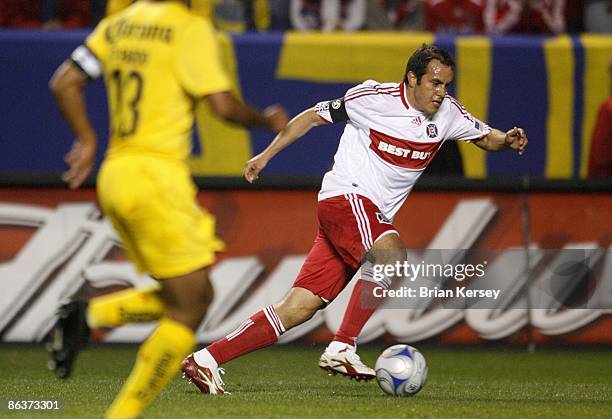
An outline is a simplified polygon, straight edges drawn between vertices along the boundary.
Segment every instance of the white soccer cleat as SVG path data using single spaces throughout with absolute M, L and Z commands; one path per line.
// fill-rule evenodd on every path
M 376 377 L 375 371 L 364 364 L 356 353 L 355 350 L 348 346 L 335 354 L 330 353 L 327 348 L 321 356 L 319 362 L 319 367 L 327 372 L 331 375 L 340 374 L 349 377 L 358 381 L 363 380 L 370 380 Z
M 217 394 L 231 394 L 224 391 L 224 384 L 221 378 L 220 373 L 222 374 L 226 372 L 221 368 L 204 366 L 198 365 L 192 354 L 183 360 L 181 367 L 183 373 L 183 377 L 188 379 L 190 383 L 193 383 L 203 393 L 216 395 Z

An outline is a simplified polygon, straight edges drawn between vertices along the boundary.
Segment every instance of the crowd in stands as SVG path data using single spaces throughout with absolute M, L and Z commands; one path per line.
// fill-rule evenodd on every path
M 94 22 L 93 11 L 93 5 L 91 0 L 0 0 L 0 27 L 6 27 L 36 29 L 38 28 L 43 29 L 79 28 L 91 26 Z
M 292 29 L 303 31 L 407 30 L 441 32 L 460 34 L 500 34 L 509 33 L 548 34 L 584 32 L 612 33 L 612 0 L 191 0 L 191 6 L 199 14 L 212 18 L 218 28 L 234 32 L 255 31 L 280 31 Z M 0 0 L 0 27 L 59 29 L 57 28 L 82 28 L 92 26 L 105 15 L 111 14 L 128 6 L 134 0 Z

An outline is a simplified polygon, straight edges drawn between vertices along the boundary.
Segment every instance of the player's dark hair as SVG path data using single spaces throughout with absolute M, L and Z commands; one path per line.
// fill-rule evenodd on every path
M 436 59 L 442 63 L 443 65 L 450 66 L 454 73 L 455 70 L 455 63 L 451 56 L 444 50 L 434 45 L 424 44 L 416 50 L 409 58 L 404 76 L 404 83 L 407 83 L 407 75 L 409 71 L 415 74 L 418 84 L 420 84 L 421 78 L 427 71 L 427 67 L 430 61 Z

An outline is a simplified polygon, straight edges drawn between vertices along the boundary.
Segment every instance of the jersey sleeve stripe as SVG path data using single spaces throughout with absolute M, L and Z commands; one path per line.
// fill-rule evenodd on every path
M 451 103 L 456 106 L 463 116 L 471 122 L 476 123 L 477 119 L 467 111 L 465 107 L 458 101 L 454 97 L 447 95 Z M 485 135 L 492 130 L 489 125 L 481 121 L 477 121 L 483 125 L 483 134 L 481 135 Z M 472 138 L 480 138 L 476 136 Z
M 367 92 L 357 95 L 349 97 L 346 97 L 344 101 L 347 102 L 364 96 L 379 95 L 383 94 L 390 95 L 396 97 L 400 97 L 399 91 L 398 93 L 391 93 L 375 91 L 373 92 Z
M 357 90 L 353 92 L 347 93 L 345 96 L 345 100 L 350 99 L 354 96 L 362 94 L 368 92 L 377 93 L 388 93 L 386 94 L 398 93 L 399 95 L 399 89 L 396 87 L 390 87 L 386 88 L 366 88 Z
M 85 73 L 85 75 L 91 79 L 95 79 L 99 78 L 102 74 L 102 64 L 91 50 L 84 45 L 81 45 L 74 50 L 69 58 Z
M 375 86 L 366 86 L 359 88 L 350 89 L 347 93 L 346 96 L 350 96 L 349 95 L 358 93 L 362 91 L 369 90 L 375 90 L 384 91 L 395 90 L 399 90 L 399 86 L 395 86 L 381 87 L 381 85 L 377 85 Z
M 364 90 L 369 90 L 373 89 L 377 86 L 379 86 L 379 84 L 375 85 L 373 85 L 361 86 L 362 87 L 357 86 L 349 89 L 347 92 L 348 93 L 344 96 L 348 96 L 352 94 L 357 93 Z
M 465 118 L 472 122 L 475 122 L 474 118 L 458 101 L 448 94 L 446 97 L 448 97 L 450 101 L 459 111 Z
M 400 94 L 402 102 L 406 109 L 410 110 L 411 109 L 409 104 L 407 101 L 406 96 L 407 98 L 406 84 L 403 82 L 402 81 Z

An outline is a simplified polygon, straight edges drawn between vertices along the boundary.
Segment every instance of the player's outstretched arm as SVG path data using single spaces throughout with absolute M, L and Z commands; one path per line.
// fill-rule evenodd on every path
M 62 179 L 69 184 L 69 188 L 78 188 L 90 173 L 94 165 L 97 145 L 97 137 L 87 114 L 83 87 L 87 82 L 87 78 L 79 68 L 71 61 L 66 60 L 56 71 L 48 84 L 55 98 L 56 103 L 63 116 L 76 136 L 75 140 L 71 149 L 65 157 L 65 161 L 69 165 L 69 169 L 63 174 Z
M 501 131 L 493 128 L 490 133 L 480 139 L 472 142 L 477 146 L 487 151 L 503 151 L 516 150 L 521 155 L 525 152 L 528 142 L 527 136 L 523 128 L 514 127 L 506 132 Z
M 292 119 L 287 125 L 274 139 L 265 150 L 256 156 L 249 160 L 246 164 L 243 175 L 246 180 L 251 183 L 257 179 L 259 174 L 267 164 L 270 159 L 293 142 L 307 133 L 312 128 L 326 123 L 326 121 L 315 113 L 314 108 L 311 108 L 304 111 Z
M 262 112 L 250 106 L 239 100 L 230 92 L 225 91 L 211 94 L 206 97 L 214 113 L 218 116 L 230 122 L 238 123 L 247 127 L 254 127 L 264 128 L 276 133 L 280 132 L 285 126 L 289 119 L 288 115 L 284 108 L 278 105 L 271 105 Z

